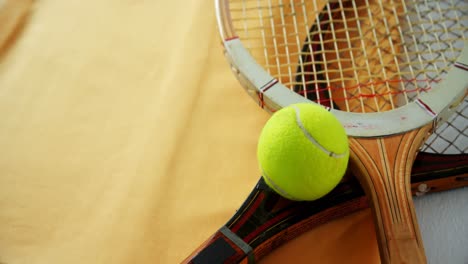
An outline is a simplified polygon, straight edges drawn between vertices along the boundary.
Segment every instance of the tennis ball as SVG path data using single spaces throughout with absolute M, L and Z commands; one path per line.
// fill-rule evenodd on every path
M 346 170 L 349 157 L 349 148 L 347 136 L 343 127 L 333 114 L 320 105 L 307 103 L 301 103 L 286 107 L 274 113 L 262 130 L 258 144 L 257 152 L 259 164 L 265 181 L 271 188 L 284 197 L 292 200 L 305 201 L 315 200 L 327 194 L 340 182 Z

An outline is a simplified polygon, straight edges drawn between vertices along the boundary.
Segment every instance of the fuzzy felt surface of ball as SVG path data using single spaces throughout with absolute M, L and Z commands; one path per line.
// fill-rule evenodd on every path
M 266 183 L 274 190 L 284 197 L 292 200 L 305 201 L 315 200 L 322 197 L 331 191 L 341 180 L 347 168 L 349 156 L 349 150 L 348 139 L 344 128 L 335 116 L 319 104 L 301 103 L 286 107 L 274 113 L 262 130 L 258 143 L 257 154 L 260 167 Z

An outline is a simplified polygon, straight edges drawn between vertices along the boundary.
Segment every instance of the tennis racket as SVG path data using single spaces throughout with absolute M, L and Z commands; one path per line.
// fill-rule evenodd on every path
M 24 18 L 26 15 L 32 3 L 32 0 L 0 0 L 0 52 L 7 41 Z
M 261 178 L 248 197 L 230 220 L 191 255 L 185 259 L 182 263 L 205 264 L 230 263 L 255 263 L 276 248 L 316 226 L 359 210 L 368 207 L 368 200 L 354 176 L 347 174 L 339 185 L 330 193 L 324 197 L 315 201 L 307 202 L 297 202 L 285 199 L 269 188 Z M 428 193 L 468 186 L 468 157 L 462 154 L 458 155 L 447 155 L 424 153 L 420 153 L 413 166 L 412 185 L 412 193 L 419 196 Z
M 456 108 L 465 99 L 468 82 L 468 53 L 465 48 L 468 24 L 468 3 L 464 1 L 418 1 L 362 0 L 358 1 L 242 0 L 217 0 L 218 21 L 227 57 L 235 74 L 251 96 L 267 111 L 272 112 L 290 104 L 300 102 L 314 102 L 328 107 L 343 124 L 350 138 L 351 156 L 351 168 L 361 183 L 370 199 L 374 213 L 382 263 L 426 263 L 425 254 L 410 194 L 410 171 L 417 152 L 434 129 L 454 113 Z M 445 144 L 431 144 L 422 150 L 447 154 L 464 153 L 466 149 L 466 124 L 451 134 Z

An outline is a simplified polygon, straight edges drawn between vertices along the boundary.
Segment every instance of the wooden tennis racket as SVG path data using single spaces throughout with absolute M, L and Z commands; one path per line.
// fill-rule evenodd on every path
M 33 0 L 0 0 L 0 52 L 7 41 L 24 18 L 28 11 L 31 6 Z
M 251 96 L 267 111 L 272 112 L 293 103 L 303 102 L 318 103 L 328 107 L 344 125 L 350 138 L 351 154 L 351 168 L 363 186 L 371 201 L 376 223 L 381 258 L 383 263 L 426 263 L 425 254 L 411 199 L 410 176 L 411 168 L 417 152 L 434 129 L 454 113 L 456 108 L 466 97 L 468 82 L 468 52 L 465 48 L 468 28 L 468 3 L 464 1 L 413 1 L 367 0 L 351 1 L 217 0 L 218 21 L 227 57 L 235 74 Z M 466 126 L 456 129 L 445 145 L 430 144 L 423 149 L 446 154 L 466 151 Z

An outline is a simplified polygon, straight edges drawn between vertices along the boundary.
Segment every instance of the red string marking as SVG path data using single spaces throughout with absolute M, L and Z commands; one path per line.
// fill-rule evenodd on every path
M 442 79 L 419 79 L 421 80 L 415 78 L 407 80 L 405 79 L 380 81 L 376 82 L 360 83 L 356 85 L 344 88 L 339 87 L 335 87 L 329 86 L 325 88 L 321 88 L 303 91 L 297 92 L 302 95 L 313 93 L 328 91 L 332 91 L 343 90 L 345 91 L 358 88 L 359 87 L 367 87 L 373 85 L 380 85 L 388 83 L 411 83 L 416 82 L 435 83 L 439 83 Z M 400 91 L 388 91 L 383 93 L 375 94 L 363 94 L 361 93 L 351 97 L 336 98 L 336 96 L 333 100 L 326 98 L 321 98 L 314 100 L 316 103 L 327 106 L 333 101 L 335 102 L 340 101 L 346 101 L 357 100 L 361 98 L 365 98 L 382 97 L 392 95 L 396 95 L 405 93 L 424 92 L 431 90 L 431 86 L 424 87 L 418 87 L 411 89 Z M 274 79 L 268 83 L 257 93 L 259 106 L 263 109 L 266 109 L 270 112 L 274 113 L 276 110 L 268 106 L 265 102 L 263 93 L 277 83 L 277 79 Z
M 423 108 L 430 116 L 435 117 L 438 115 L 424 102 L 420 99 L 417 99 L 415 102 Z
M 463 70 L 468 71 L 468 64 L 465 64 L 461 62 L 456 62 L 454 66 Z
M 263 109 L 265 106 L 266 105 L 263 98 L 263 93 L 261 92 L 257 92 L 258 97 L 259 101 L 259 106 Z
M 269 112 L 275 112 L 275 110 L 270 108 L 265 104 L 264 99 L 264 93 L 267 91 L 276 84 L 278 83 L 278 80 L 276 79 L 272 79 L 259 89 L 259 92 L 257 92 L 260 108 L 261 106 L 263 110 L 266 106 Z
M 266 109 L 270 112 L 273 113 L 277 111 L 277 110 L 274 109 L 269 107 L 264 101 L 264 98 L 263 93 L 259 92 L 257 92 L 258 99 L 259 103 L 259 106 L 263 109 L 267 108 Z
M 233 37 L 226 38 L 225 41 L 227 42 L 235 39 L 239 39 L 239 37 L 237 36 L 231 36 Z
M 334 87 L 330 86 L 323 88 L 301 91 L 297 93 L 302 95 L 320 92 L 329 91 L 345 91 L 352 90 L 357 88 L 366 87 L 373 85 L 380 85 L 388 83 L 409 83 L 418 82 L 433 83 L 437 83 L 441 81 L 441 79 L 427 79 L 417 80 L 416 78 L 407 80 L 405 79 L 380 81 L 376 82 L 360 83 L 356 85 L 344 88 L 340 87 Z M 413 89 L 409 89 L 400 91 L 389 91 L 384 93 L 374 94 L 365 94 L 361 93 L 354 96 L 353 97 L 333 98 L 333 101 L 348 101 L 361 98 L 369 98 L 386 96 L 391 95 L 396 95 L 405 93 L 424 92 L 428 91 L 432 88 L 429 86 L 424 87 L 417 87 Z M 322 98 L 315 100 L 318 103 L 329 103 L 331 100 L 327 98 Z

